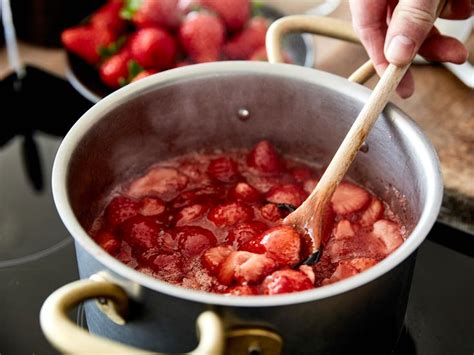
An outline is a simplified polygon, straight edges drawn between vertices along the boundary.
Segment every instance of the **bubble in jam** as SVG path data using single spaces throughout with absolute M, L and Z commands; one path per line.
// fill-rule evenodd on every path
M 401 224 L 385 202 L 362 187 L 347 181 L 342 182 L 335 191 L 325 218 L 319 261 L 314 266 L 300 265 L 308 257 L 311 241 L 307 235 L 301 235 L 291 227 L 282 225 L 282 220 L 303 202 L 316 185 L 321 174 L 317 168 L 290 157 L 282 156 L 269 141 L 261 141 L 250 150 L 240 150 L 193 153 L 157 163 L 143 175 L 115 189 L 102 213 L 93 224 L 90 234 L 103 249 L 130 267 L 172 284 L 208 292 L 242 296 L 282 294 L 307 290 L 331 284 L 358 274 L 375 265 L 400 246 L 404 240 Z

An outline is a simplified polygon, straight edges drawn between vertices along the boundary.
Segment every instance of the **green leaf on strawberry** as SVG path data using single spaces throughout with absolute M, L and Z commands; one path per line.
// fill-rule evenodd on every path
M 130 81 L 135 77 L 141 72 L 144 71 L 144 68 L 139 65 L 136 60 L 131 60 L 128 62 L 128 66 L 129 80 Z
M 255 1 L 251 1 L 251 15 L 252 17 L 259 16 L 265 16 L 263 10 L 265 6 L 265 4 L 260 0 L 253 0 Z
M 138 10 L 141 6 L 142 2 L 142 0 L 124 0 L 124 5 L 120 13 L 121 17 L 127 20 L 131 20 L 134 15 Z
M 104 60 L 110 57 L 115 54 L 121 49 L 124 44 L 126 40 L 126 36 L 121 36 L 115 41 L 106 46 L 100 46 L 98 50 L 100 56 L 102 60 Z

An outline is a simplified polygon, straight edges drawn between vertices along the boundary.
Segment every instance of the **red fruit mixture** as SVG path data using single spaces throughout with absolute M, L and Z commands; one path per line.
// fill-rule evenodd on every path
M 320 176 L 317 169 L 290 158 L 281 156 L 269 141 L 261 141 L 251 150 L 235 150 L 223 153 L 212 152 L 194 153 L 159 163 L 151 168 L 142 176 L 118 188 L 109 201 L 102 215 L 97 218 L 90 233 L 98 244 L 111 254 L 129 266 L 167 282 L 203 291 L 242 296 L 280 294 L 306 290 L 330 284 L 357 274 L 376 264 L 404 243 L 403 231 L 395 216 L 384 202 L 363 188 L 349 182 L 341 183 L 333 196 L 330 207 L 325 216 L 325 225 L 320 260 L 313 266 L 299 265 L 309 254 L 311 241 L 307 235 L 301 235 L 291 227 L 282 225 L 282 219 L 303 202 Z

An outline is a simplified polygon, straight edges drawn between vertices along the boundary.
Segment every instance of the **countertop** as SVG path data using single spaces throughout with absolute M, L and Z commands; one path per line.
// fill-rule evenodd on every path
M 431 65 L 415 65 L 411 68 L 416 84 L 416 92 L 411 98 L 404 100 L 394 95 L 391 100 L 417 122 L 427 134 L 437 150 L 441 163 L 445 189 L 443 205 L 439 220 L 474 235 L 474 91 L 460 82 L 454 75 L 441 65 L 429 64 Z M 368 59 L 364 49 L 360 46 L 326 38 L 315 37 L 315 68 L 346 77 Z M 20 42 L 20 50 L 23 61 L 63 76 L 66 70 L 66 58 L 63 50 L 43 48 Z M 296 13 L 306 10 L 311 2 L 301 2 L 275 1 L 274 4 L 286 13 Z M 11 71 L 8 66 L 5 49 L 0 49 L 0 78 Z M 343 2 L 331 16 L 350 20 L 347 2 Z M 470 61 L 474 64 L 474 33 L 467 42 L 470 53 Z M 373 78 L 367 84 L 370 88 L 375 85 L 377 78 Z

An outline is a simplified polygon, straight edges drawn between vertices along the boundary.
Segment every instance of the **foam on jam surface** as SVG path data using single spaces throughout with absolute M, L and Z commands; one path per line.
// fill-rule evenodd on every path
M 317 169 L 290 158 L 283 158 L 268 141 L 261 141 L 251 150 L 238 150 L 227 152 L 195 153 L 161 162 L 150 168 L 146 174 L 118 188 L 112 196 L 102 215 L 97 218 L 90 233 L 96 242 L 109 253 L 130 267 L 176 285 L 209 292 L 237 295 L 269 295 L 301 291 L 330 284 L 357 274 L 376 264 L 400 246 L 404 241 L 401 227 L 396 217 L 384 202 L 363 188 L 348 182 L 341 183 L 332 198 L 331 208 L 327 211 L 320 260 L 313 266 L 298 266 L 309 254 L 309 236 L 298 234 L 293 228 L 281 225 L 282 219 L 302 203 L 315 186 L 321 174 Z

